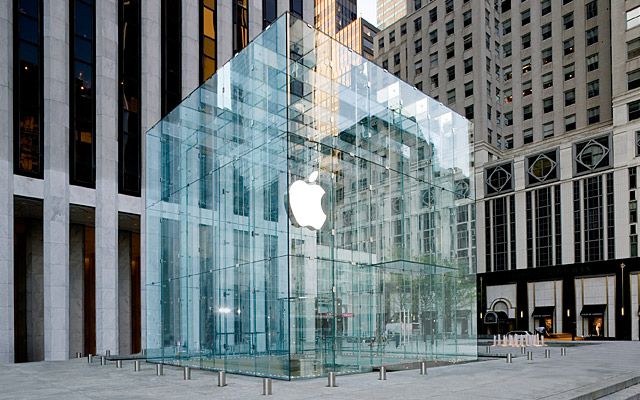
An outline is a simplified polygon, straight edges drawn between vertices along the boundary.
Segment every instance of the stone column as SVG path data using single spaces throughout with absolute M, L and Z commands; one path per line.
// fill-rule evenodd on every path
M 117 207 L 118 193 L 118 37 L 118 4 L 116 0 L 101 0 L 96 3 L 96 138 L 96 216 L 95 220 L 96 280 L 96 351 L 101 354 L 106 350 L 111 350 L 112 354 L 118 353 L 118 268 L 117 249 L 118 227 L 118 211 Z
M 200 13 L 198 0 L 182 0 L 182 95 L 183 98 L 193 91 L 199 84 L 200 57 L 199 48 L 199 33 Z
M 14 231 L 13 176 L 13 67 L 12 2 L 3 0 L 0 4 L 0 59 L 4 61 L 0 63 L 0 189 L 0 243 L 0 363 L 14 363 L 14 293 L 13 289 L 14 247 Z
M 69 255 L 69 141 L 69 56 L 68 43 L 69 27 L 68 23 L 69 5 L 68 0 L 56 2 L 44 2 L 44 69 L 44 180 L 43 243 L 44 263 L 43 267 L 44 301 L 45 360 L 64 360 L 68 358 L 69 338 L 69 271 L 68 267 Z
M 143 136 L 141 142 L 142 206 L 142 212 L 140 224 L 140 287 L 140 308 L 141 332 L 142 338 L 146 337 L 146 304 L 146 284 L 147 280 L 146 273 L 146 237 L 145 233 L 146 221 L 144 210 L 146 202 L 146 172 L 147 167 L 146 154 L 146 132 L 160 120 L 161 114 L 161 39 L 162 35 L 161 28 L 161 2 L 152 2 L 142 1 L 142 71 L 145 71 L 142 78 L 142 112 L 141 119 Z M 194 20 L 190 20 L 191 25 L 199 26 Z M 127 264 L 131 269 L 131 261 L 130 256 Z M 145 348 L 145 341 L 141 340 L 141 346 Z M 187 1 L 183 0 L 183 9 Z M 183 17 L 183 25 L 185 20 Z

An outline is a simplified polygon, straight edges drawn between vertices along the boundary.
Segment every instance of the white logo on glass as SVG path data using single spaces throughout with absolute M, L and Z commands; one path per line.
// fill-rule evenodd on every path
M 293 217 L 298 225 L 302 227 L 310 227 L 318 231 L 323 226 L 326 220 L 326 215 L 322 207 L 321 201 L 326 191 L 321 186 L 315 183 L 319 175 L 318 171 L 313 171 L 308 178 L 309 184 L 303 180 L 296 180 L 289 188 L 289 206 Z

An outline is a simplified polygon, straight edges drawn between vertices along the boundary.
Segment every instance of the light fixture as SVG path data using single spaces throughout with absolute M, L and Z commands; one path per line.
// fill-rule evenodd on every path
M 622 316 L 626 315 L 624 313 L 624 307 L 625 306 L 621 307 L 621 316 Z
M 480 313 L 480 319 L 484 318 L 483 317 L 483 313 L 481 311 Z
M 567 309 L 566 312 L 567 317 L 570 317 L 570 309 Z
M 227 314 L 231 312 L 231 309 L 229 307 L 223 306 L 224 307 L 220 307 L 218 310 L 219 313 Z
M 523 311 L 520 311 L 520 318 L 523 318 L 524 316 L 524 315 Z

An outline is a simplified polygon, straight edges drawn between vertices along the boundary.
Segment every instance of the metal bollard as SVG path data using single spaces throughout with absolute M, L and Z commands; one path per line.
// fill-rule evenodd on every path
M 88 354 L 87 357 L 88 362 L 90 365 L 93 361 L 93 356 L 92 354 Z
M 562 356 L 566 356 L 566 349 L 567 348 L 563 347 L 561 349 L 560 355 Z
M 156 364 L 156 376 L 162 376 L 164 375 L 163 364 Z
M 422 361 L 420 364 L 420 375 L 427 375 L 427 365 L 426 361 Z
M 101 356 L 100 359 L 100 365 L 102 366 L 106 365 L 106 358 L 105 356 Z
M 272 395 L 272 378 L 263 378 L 263 390 L 262 395 Z
M 385 366 L 381 366 L 379 372 L 379 376 L 378 380 L 386 380 L 387 378 L 387 371 Z
M 223 387 L 227 385 L 226 380 L 226 372 L 224 371 L 218 371 L 218 387 Z
M 191 371 L 190 367 L 186 366 L 185 366 L 183 370 L 183 379 L 186 380 L 191 380 Z
M 134 370 L 135 372 L 139 372 L 141 368 L 140 360 L 134 360 Z
M 521 347 L 521 354 L 524 355 L 526 354 L 526 347 Z
M 512 362 L 512 355 L 511 353 L 507 353 L 506 362 L 506 363 L 511 364 Z
M 116 360 L 116 368 L 122 368 L 122 360 Z
M 490 346 L 486 346 L 485 349 L 485 353 L 487 354 L 491 353 L 491 348 Z
M 109 357 L 111 355 L 110 350 L 106 350 L 105 352 L 105 356 Z
M 545 349 L 544 357 L 546 358 L 550 358 L 551 357 L 550 350 L 551 349 Z
M 76 352 L 76 358 L 80 358 L 82 357 L 82 353 L 78 352 Z
M 527 351 L 527 359 L 528 361 L 532 361 L 533 359 L 533 352 L 531 351 Z
M 328 373 L 328 383 L 327 387 L 337 387 L 336 380 L 336 376 L 335 372 L 332 371 Z

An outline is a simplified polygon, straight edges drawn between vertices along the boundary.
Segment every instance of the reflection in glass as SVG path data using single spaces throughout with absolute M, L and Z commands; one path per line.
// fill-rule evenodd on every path
M 459 361 L 476 358 L 475 237 L 472 232 L 475 221 L 472 162 L 468 137 L 471 128 L 468 121 L 289 14 L 281 17 L 147 133 L 146 248 L 147 354 L 158 362 L 286 379 L 368 371 L 385 363 L 411 363 L 421 360 Z M 315 229 L 292 222 L 310 219 L 323 222 Z M 307 193 L 292 195 L 292 187 Z M 303 204 L 290 204 L 302 197 Z

